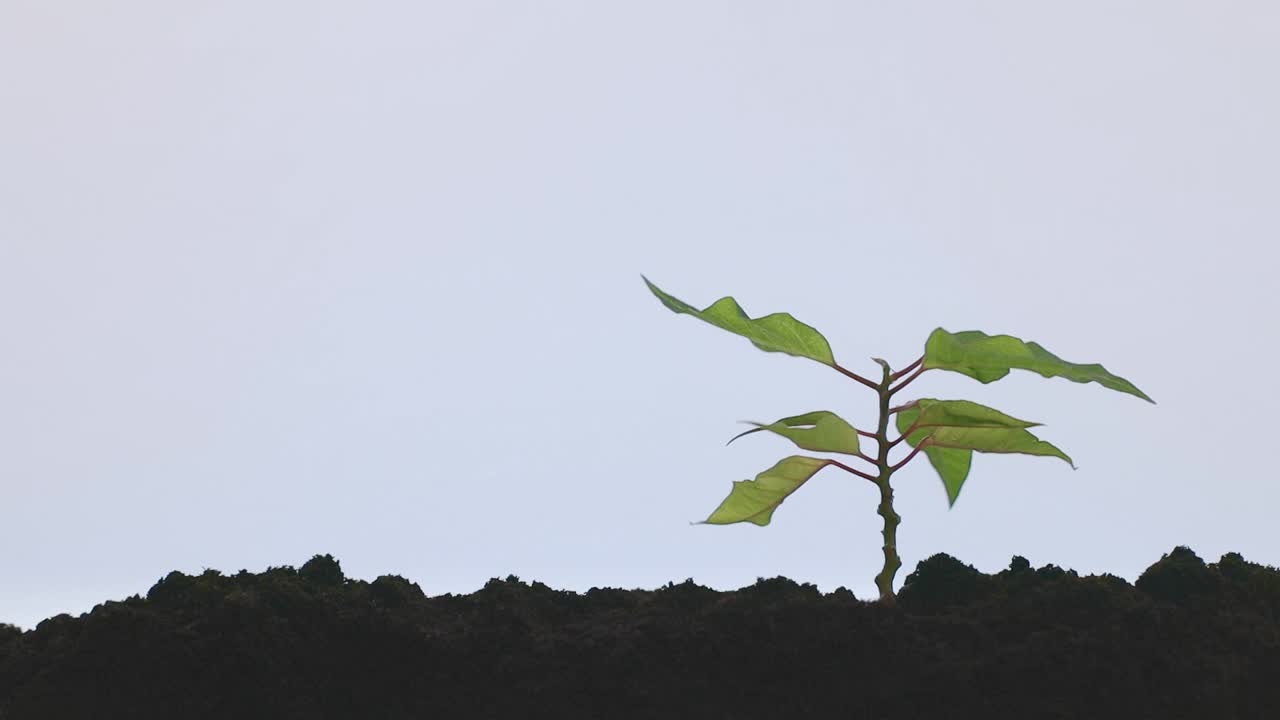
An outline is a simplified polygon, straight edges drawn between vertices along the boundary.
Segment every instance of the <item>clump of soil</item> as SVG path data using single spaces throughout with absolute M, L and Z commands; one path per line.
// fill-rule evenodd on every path
M 370 582 L 348 579 L 331 555 L 316 556 L 302 566 L 231 575 L 170 573 L 142 596 L 102 604 L 78 618 L 59 614 L 27 632 L 0 625 L 0 720 L 80 718 L 665 718 L 1275 718 L 1280 704 L 1280 569 L 1247 562 L 1234 552 L 1209 565 L 1181 546 L 1145 571 L 1134 585 L 1111 575 L 1081 577 L 1052 565 L 1036 569 L 1019 556 L 1002 572 L 988 576 L 943 553 L 929 558 L 907 577 L 896 608 L 859 600 L 844 588 L 823 596 L 814 586 L 774 577 L 728 593 L 685 582 L 650 591 L 594 588 L 582 595 L 508 577 L 469 595 L 426 597 L 419 585 L 392 574 Z

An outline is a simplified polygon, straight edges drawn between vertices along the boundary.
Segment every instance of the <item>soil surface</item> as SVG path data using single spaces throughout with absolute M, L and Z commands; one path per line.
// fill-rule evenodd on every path
M 1214 718 L 1280 718 L 1280 571 L 1229 553 L 1212 565 L 1180 546 L 1145 571 L 1133 586 L 1111 575 L 1081 577 L 1052 565 L 1036 569 L 1017 556 L 1006 571 L 987 576 L 947 555 L 933 555 L 906 578 L 896 608 L 860 600 L 844 589 L 823 596 L 815 587 L 776 577 L 727 593 L 686 582 L 652 590 L 593 589 L 582 595 L 508 577 L 469 595 L 426 597 L 417 585 L 394 575 L 367 582 L 347 579 L 332 556 L 317 556 L 299 568 L 272 568 L 263 573 L 168 575 L 141 597 L 101 604 L 79 618 L 59 614 L 27 632 L 0 624 L 0 720 L 112 718 L 664 718 Z

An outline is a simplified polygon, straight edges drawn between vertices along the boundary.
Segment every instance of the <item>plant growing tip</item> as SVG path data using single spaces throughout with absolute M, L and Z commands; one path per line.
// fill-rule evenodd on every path
M 971 401 L 922 398 L 891 407 L 891 399 L 925 371 L 937 369 L 961 373 L 986 384 L 1005 377 L 1013 369 L 1029 370 L 1045 377 L 1061 377 L 1079 383 L 1096 383 L 1104 387 L 1155 402 L 1130 382 L 1107 371 L 1102 365 L 1069 363 L 1037 344 L 1006 335 L 991 336 L 977 330 L 952 333 L 939 327 L 930 334 L 921 357 L 895 372 L 885 359 L 870 358 L 882 368 L 878 382 L 838 365 L 823 334 L 783 312 L 752 319 L 733 298 L 727 296 L 700 310 L 666 293 L 642 276 L 650 291 L 672 312 L 687 314 L 748 339 L 760 350 L 789 354 L 822 363 L 876 392 L 880 409 L 875 432 L 860 430 L 830 411 L 813 411 L 768 423 L 748 422 L 755 427 L 731 438 L 728 442 L 763 430 L 784 437 L 803 450 L 847 455 L 863 464 L 862 470 L 837 460 L 792 455 L 750 480 L 736 481 L 729 495 L 702 524 L 728 524 L 744 522 L 766 526 L 779 505 L 820 470 L 831 465 L 875 484 L 881 493 L 878 513 L 884 520 L 884 565 L 876 580 L 882 604 L 894 604 L 893 579 L 901 564 L 896 545 L 896 530 L 901 518 L 893 509 L 891 477 L 923 451 L 942 481 L 949 505 L 953 506 L 970 471 L 973 453 L 1014 453 L 1058 458 L 1076 468 L 1069 455 L 1027 430 L 1042 424 L 1023 420 Z M 877 446 L 874 456 L 862 452 L 859 437 L 872 438 Z M 904 442 L 911 449 L 893 463 L 890 458 L 895 447 Z M 899 436 L 890 440 L 888 433 L 891 416 Z

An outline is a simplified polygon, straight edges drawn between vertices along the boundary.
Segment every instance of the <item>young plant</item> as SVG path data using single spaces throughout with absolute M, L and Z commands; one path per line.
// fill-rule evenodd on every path
M 1102 365 L 1068 363 L 1037 344 L 1006 335 L 991 336 L 979 331 L 950 332 L 939 327 L 928 336 L 922 357 L 895 372 L 885 360 L 872 358 L 883 370 L 878 383 L 838 365 L 824 335 L 785 312 L 750 318 L 732 297 L 724 297 L 701 311 L 661 290 L 642 276 L 651 292 L 672 312 L 687 314 L 749 339 L 758 349 L 811 359 L 830 367 L 877 393 L 879 410 L 876 432 L 857 429 L 834 413 L 824 410 L 783 418 L 769 424 L 749 423 L 757 426 L 729 440 L 765 430 L 783 436 L 804 450 L 848 455 L 864 464 L 865 471 L 836 460 L 795 455 L 786 457 L 751 480 L 736 481 L 729 495 L 703 523 L 710 524 L 750 523 L 767 526 L 776 507 L 825 466 L 833 466 L 874 483 L 881 493 L 878 514 L 883 518 L 884 566 L 875 579 L 882 604 L 894 605 L 893 579 L 901 564 L 896 545 L 896 530 L 902 518 L 893 510 L 891 477 L 922 451 L 942 480 L 951 507 L 955 502 L 968 475 L 973 453 L 1017 453 L 1060 458 L 1075 467 L 1067 454 L 1027 430 L 1038 425 L 970 401 L 923 398 L 891 407 L 892 398 L 924 372 L 936 369 L 961 373 L 986 384 L 1003 378 L 1013 369 L 1031 370 L 1045 377 L 1062 377 L 1078 383 L 1092 382 L 1155 403 L 1130 382 L 1107 371 Z M 895 462 L 890 459 L 891 451 L 903 441 L 912 449 Z M 859 437 L 875 440 L 875 456 L 863 453 Z M 890 439 L 887 432 L 892 418 L 898 437 Z

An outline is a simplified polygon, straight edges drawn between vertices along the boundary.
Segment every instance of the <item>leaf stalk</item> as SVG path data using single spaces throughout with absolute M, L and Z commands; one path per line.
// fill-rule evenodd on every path
M 899 435 L 899 437 L 890 442 L 889 445 L 892 448 L 907 438 L 919 427 L 918 421 L 912 424 L 906 431 Z
M 912 451 L 899 462 L 891 467 L 891 471 L 895 472 L 900 468 L 904 466 L 911 460 L 924 448 L 928 438 L 921 441 Z
M 837 364 L 832 364 L 831 366 L 838 371 L 856 381 L 872 389 L 879 391 L 880 386 L 872 381 Z
M 829 462 L 833 465 L 850 473 L 861 477 L 874 483 L 877 482 L 877 478 L 874 476 L 858 470 L 836 460 L 830 460 Z
M 896 380 L 900 377 L 909 373 L 919 367 L 923 361 L 924 357 L 922 356 L 911 364 L 890 375 L 890 380 Z
M 888 390 L 888 396 L 891 396 L 907 386 L 929 368 L 920 367 L 914 372 L 896 386 Z

